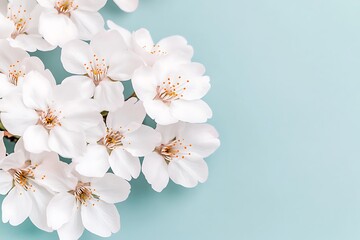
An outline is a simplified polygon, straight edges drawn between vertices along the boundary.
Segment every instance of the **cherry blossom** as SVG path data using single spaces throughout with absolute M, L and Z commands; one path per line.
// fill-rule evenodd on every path
M 198 63 L 188 62 L 186 58 L 175 55 L 171 55 L 160 60 L 152 67 L 142 67 L 135 72 L 132 80 L 134 89 L 138 97 L 143 101 L 147 114 L 159 124 L 166 125 L 181 121 L 193 123 L 201 123 L 205 122 L 212 117 L 212 112 L 210 108 L 202 99 L 210 88 L 209 77 L 204 75 L 205 69 L 203 65 Z
M 86 98 L 93 97 L 99 106 L 100 110 L 108 110 L 112 111 L 122 106 L 124 101 L 123 91 L 124 89 L 121 81 L 129 80 L 132 76 L 134 71 L 143 64 L 140 59 L 133 53 L 128 51 L 121 35 L 115 31 L 104 32 L 95 35 L 89 44 L 79 40 L 75 40 L 65 45 L 62 50 L 61 59 L 65 69 L 69 72 L 75 74 L 79 74 L 76 76 L 72 76 L 64 80 L 62 84 L 71 84 L 73 88 L 78 88 L 78 93 Z
M 156 130 L 160 132 L 162 136 L 161 144 L 156 147 L 155 151 L 145 156 L 142 167 L 142 171 L 154 190 L 160 192 L 168 185 L 169 178 L 177 184 L 190 188 L 195 187 L 199 182 L 202 183 L 206 181 L 208 177 L 208 168 L 204 159 L 210 155 L 218 148 L 220 144 L 216 130 L 211 125 L 205 124 L 178 123 L 173 125 L 163 126 L 158 125 Z
M 0 98 L 12 93 L 18 89 L 22 86 L 25 75 L 31 71 L 37 71 L 44 76 L 49 80 L 51 84 L 55 85 L 55 80 L 51 72 L 45 69 L 44 65 L 40 59 L 36 57 L 30 57 L 28 53 L 22 49 L 16 48 L 11 47 L 8 42 L 4 40 L 0 40 L 0 49 L 3 49 L 0 53 Z
M 89 40 L 97 33 L 104 28 L 104 19 L 98 11 L 106 4 L 107 0 L 37 0 L 38 2 L 43 8 L 39 21 L 39 31 L 48 42 L 56 46 L 61 46 L 69 41 L 76 39 Z
M 15 226 L 19 225 L 29 218 L 36 227 L 47 232 L 57 231 L 60 240 L 75 240 L 81 237 L 85 229 L 101 237 L 108 237 L 120 230 L 120 216 L 115 204 L 126 200 L 131 192 L 129 181 L 138 177 L 142 171 L 147 181 L 155 191 L 160 192 L 167 186 L 170 179 L 177 184 L 191 189 L 208 179 L 208 167 L 205 161 L 220 145 L 219 136 L 215 128 L 205 122 L 212 117 L 212 111 L 203 99 L 210 89 L 210 78 L 205 75 L 205 66 L 192 61 L 194 51 L 185 38 L 177 35 L 166 37 L 155 43 L 148 29 L 142 28 L 132 32 L 108 20 L 109 31 L 104 29 L 104 20 L 99 11 L 108 0 L 1 0 L 0 5 L 0 194 L 5 195 L 1 211 L 3 222 Z M 41 54 L 27 52 L 54 50 L 58 46 L 61 51 L 61 64 L 41 60 Z M 134 12 L 137 8 L 140 0 L 113 0 L 124 12 Z M 62 66 L 71 75 L 57 84 L 49 69 L 62 70 Z M 9 140 L 17 142 L 13 151 L 8 153 L 5 144 Z M 132 90 L 133 94 L 126 101 L 123 93 Z
M 15 148 L 15 152 L 4 158 L 0 163 L 0 194 L 6 195 L 2 205 L 2 220 L 4 223 L 9 222 L 11 225 L 16 226 L 24 222 L 29 217 L 36 227 L 48 232 L 52 232 L 52 228 L 48 227 L 46 216 L 46 207 L 53 196 L 53 191 L 42 184 L 45 178 L 49 182 L 55 182 L 58 176 L 63 170 L 67 164 L 60 162 L 58 155 L 55 153 L 50 153 L 32 154 L 26 151 L 23 147 L 22 141 L 19 141 Z M 52 169 L 57 171 L 47 171 Z
M 146 65 L 151 66 L 155 64 L 159 60 L 166 56 L 174 54 L 179 55 L 184 58 L 190 61 L 193 55 L 193 50 L 192 46 L 188 45 L 187 40 L 183 37 L 178 35 L 167 37 L 161 40 L 157 43 L 154 43 L 150 33 L 147 29 L 142 28 L 132 33 L 129 31 L 116 24 L 109 19 L 107 22 L 108 27 L 112 30 L 114 30 L 120 33 L 124 39 L 126 43 L 128 48 L 140 56 Z
M 114 204 L 126 200 L 130 192 L 130 184 L 122 178 L 118 177 L 113 174 L 107 173 L 103 178 L 86 178 L 78 175 L 75 183 L 65 185 L 67 189 L 55 195 L 47 207 L 47 222 L 50 227 L 58 231 L 59 240 L 79 239 L 85 229 L 101 237 L 108 237 L 113 233 L 120 231 L 120 216 Z
M 7 0 L 2 0 L 0 4 L 0 39 L 7 39 L 12 46 L 21 48 L 27 51 L 33 52 L 37 50 L 46 51 L 56 48 L 49 43 L 39 34 L 38 27 L 38 23 L 41 11 L 41 7 L 37 4 L 36 0 L 12 0 L 8 2 Z
M 76 169 L 81 175 L 92 177 L 102 177 L 108 170 L 110 166 L 116 175 L 125 179 L 130 180 L 139 176 L 141 169 L 140 162 L 138 157 L 143 156 L 153 151 L 155 147 L 160 141 L 160 135 L 152 128 L 142 124 L 146 114 L 142 104 L 134 98 L 132 98 L 125 102 L 124 106 L 113 112 L 109 112 L 106 120 L 106 124 L 101 124 L 95 129 L 88 130 L 88 140 L 90 143 L 85 154 L 72 160 L 76 163 Z
M 96 106 L 91 99 L 73 99 L 69 100 L 67 96 L 68 92 L 67 89 L 60 86 L 52 86 L 47 78 L 37 72 L 33 71 L 25 76 L 21 94 L 14 94 L 4 97 L 0 104 L 2 123 L 9 132 L 15 135 L 23 136 L 24 144 L 27 151 L 34 153 L 40 153 L 44 151 L 53 151 L 58 153 L 64 157 L 73 157 L 81 154 L 85 151 L 86 141 L 84 131 L 99 124 L 101 120 L 101 116 L 97 111 Z

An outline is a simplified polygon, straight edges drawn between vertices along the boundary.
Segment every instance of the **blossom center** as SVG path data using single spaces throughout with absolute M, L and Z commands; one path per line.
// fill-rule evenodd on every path
M 164 102 L 164 103 L 168 103 L 175 100 L 179 99 L 183 97 L 183 93 L 187 90 L 186 85 L 191 81 L 189 80 L 183 81 L 181 75 L 176 78 L 172 77 L 168 77 L 167 80 L 162 82 L 157 88 L 157 94 L 154 99 L 158 99 Z
M 123 146 L 122 139 L 123 141 L 124 137 L 119 131 L 116 131 L 111 129 L 107 129 L 107 133 L 105 137 L 104 137 L 98 142 L 106 146 L 109 150 L 113 150 L 117 148 L 118 147 Z
M 49 108 L 45 111 L 38 111 L 39 119 L 39 124 L 43 125 L 46 129 L 50 130 L 57 126 L 61 126 L 61 124 L 59 114 L 61 112 L 58 112 Z
M 78 7 L 79 6 L 74 4 L 74 0 L 58 0 L 55 4 L 55 8 L 58 12 L 59 14 L 63 14 L 67 15 L 71 12 L 77 9 Z
M 18 85 L 18 81 L 20 77 L 24 77 L 25 75 L 25 73 L 21 70 L 16 68 L 17 65 L 16 64 L 19 64 L 20 61 L 18 61 L 14 64 L 10 65 L 8 72 L 8 76 L 9 82 L 15 85 L 16 86 Z
M 29 159 L 27 162 L 26 160 L 24 167 L 21 169 L 11 169 L 8 171 L 13 177 L 14 184 L 21 186 L 21 187 L 27 191 L 31 189 L 32 188 L 32 184 L 28 181 L 31 179 L 34 179 L 34 174 L 33 169 L 31 166 L 31 162 Z
M 186 155 L 190 155 L 192 154 L 188 151 L 191 146 L 192 148 L 192 144 L 187 144 L 187 146 L 184 142 L 184 139 L 177 139 L 175 138 L 167 144 L 162 144 L 155 149 L 164 159 L 167 164 L 169 164 L 174 158 L 181 159 L 179 158 L 184 159 Z
M 95 195 L 89 188 L 91 184 L 89 183 L 84 183 L 80 181 L 79 181 L 75 189 L 68 192 L 74 195 L 76 200 L 81 204 L 85 205 L 87 202 L 93 199 L 99 200 L 99 196 Z
M 15 39 L 18 35 L 27 33 L 26 32 L 26 28 L 28 24 L 32 19 L 32 18 L 28 16 L 26 8 L 25 10 L 22 5 L 19 5 L 15 10 L 11 5 L 8 9 L 7 18 L 13 22 L 15 27 L 15 28 L 12 34 L 11 33 L 11 38 Z
M 168 52 L 162 49 L 159 44 L 155 44 L 157 45 L 147 46 L 149 45 L 144 45 L 143 48 L 146 51 L 150 54 L 153 55 L 158 55 L 163 56 L 168 54 Z
M 101 81 L 107 77 L 108 66 L 107 65 L 104 58 L 100 59 L 95 53 L 93 56 L 94 57 L 92 62 L 91 60 L 89 63 L 85 63 L 84 66 L 86 70 L 89 77 L 93 79 L 94 84 L 97 86 Z

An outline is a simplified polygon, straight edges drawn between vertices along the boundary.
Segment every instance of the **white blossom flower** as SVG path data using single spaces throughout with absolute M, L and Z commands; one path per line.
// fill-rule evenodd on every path
M 134 12 L 137 8 L 139 4 L 139 0 L 114 0 L 115 4 L 124 11 L 127 12 Z
M 202 183 L 206 181 L 208 177 L 208 168 L 204 159 L 213 153 L 219 147 L 220 143 L 217 131 L 211 125 L 203 124 L 178 123 L 173 125 L 163 126 L 157 126 L 156 130 L 162 134 L 162 139 L 161 143 L 154 152 L 145 156 L 142 167 L 142 171 L 154 190 L 160 192 L 168 185 L 169 178 L 177 184 L 190 188 L 195 187 L 199 182 Z
M 68 90 L 62 86 L 52 86 L 47 78 L 37 72 L 33 71 L 25 76 L 21 94 L 12 94 L 5 97 L 1 100 L 0 108 L 1 112 L 1 120 L 5 128 L 14 135 L 23 136 L 24 144 L 27 151 L 34 153 L 40 153 L 44 151 L 53 151 L 58 153 L 64 157 L 73 157 L 82 154 L 86 146 L 86 141 L 84 131 L 89 128 L 97 126 L 102 119 L 101 114 L 97 112 L 96 104 L 90 99 L 85 99 L 81 98 L 68 100 Z
M 90 40 L 92 36 L 96 34 L 104 28 L 104 19 L 98 11 L 106 4 L 107 0 L 37 0 L 38 2 L 44 9 L 40 16 L 39 25 L 39 31 L 48 42 L 52 44 L 61 46 L 71 40 L 76 39 Z
M 8 2 L 7 0 L 2 0 L 0 4 L 0 39 L 7 39 L 12 46 L 15 47 L 21 48 L 27 51 L 33 52 L 37 50 L 46 51 L 54 49 L 55 47 L 46 41 L 39 33 L 38 28 L 38 24 L 41 11 L 41 7 L 37 4 L 36 0 L 12 0 Z
M 198 63 L 188 62 L 186 58 L 174 55 L 170 55 L 155 63 L 154 67 L 142 67 L 135 72 L 132 81 L 134 89 L 138 97 L 143 101 L 147 114 L 159 124 L 166 125 L 181 121 L 193 123 L 201 123 L 205 122 L 212 117 L 212 112 L 208 105 L 201 99 L 210 89 L 209 76 L 203 76 L 205 70 L 204 66 Z
M 0 50 L 1 48 L 0 57 L 0 98 L 12 93 L 21 86 L 22 86 L 25 75 L 31 71 L 37 71 L 41 74 L 48 78 L 51 84 L 56 85 L 55 80 L 52 74 L 49 70 L 45 70 L 45 67 L 43 63 L 39 58 L 35 57 L 30 57 L 28 53 L 24 50 L 17 48 L 12 48 L 6 40 L 0 40 Z
M 85 229 L 101 237 L 108 237 L 113 233 L 120 231 L 120 217 L 117 209 L 114 204 L 126 200 L 130 192 L 130 184 L 122 178 L 118 177 L 113 174 L 108 173 L 102 178 L 87 178 L 78 176 L 78 181 L 74 184 L 67 185 L 67 190 L 59 193 L 51 200 L 47 208 L 47 222 L 50 227 L 58 231 L 59 239 L 62 240 L 79 239 Z
M 52 232 L 52 228 L 48 227 L 46 216 L 46 207 L 53 196 L 53 192 L 41 183 L 46 178 L 48 182 L 56 183 L 59 174 L 67 164 L 60 162 L 57 154 L 52 152 L 51 153 L 33 154 L 26 152 L 20 140 L 15 148 L 15 152 L 4 158 L 0 163 L 0 194 L 6 195 L 2 205 L 2 220 L 4 223 L 9 222 L 11 225 L 16 226 L 22 223 L 29 217 L 36 227 L 48 232 Z
M 167 37 L 161 40 L 157 43 L 154 43 L 149 31 L 146 29 L 142 28 L 132 33 L 116 24 L 109 19 L 107 22 L 108 27 L 112 30 L 118 31 L 122 36 L 126 43 L 128 48 L 140 56 L 146 65 L 151 66 L 159 60 L 166 56 L 174 54 L 179 55 L 186 59 L 190 61 L 193 55 L 193 50 L 192 46 L 188 45 L 187 40 L 183 37 L 178 35 Z
M 85 176 L 96 177 L 102 177 L 106 173 L 110 166 L 116 175 L 125 179 L 130 180 L 139 176 L 141 169 L 140 162 L 138 157 L 143 156 L 153 151 L 160 141 L 160 134 L 150 127 L 143 125 L 142 124 L 146 114 L 142 104 L 134 98 L 132 98 L 125 102 L 123 107 L 114 112 L 109 112 L 106 120 L 106 124 L 101 124 L 98 128 L 88 132 L 88 141 L 90 142 L 84 155 L 73 159 L 76 164 L 76 170 L 81 174 Z
M 100 110 L 108 110 L 113 111 L 122 106 L 124 101 L 123 91 L 124 89 L 121 81 L 129 80 L 137 68 L 142 65 L 141 61 L 134 53 L 127 51 L 126 46 L 123 39 L 119 33 L 115 31 L 105 31 L 96 35 L 89 44 L 80 40 L 75 40 L 65 45 L 62 50 L 61 60 L 65 69 L 69 72 L 75 74 L 83 74 L 80 76 L 72 76 L 64 80 L 62 84 L 71 84 L 73 88 L 78 89 L 78 93 L 86 98 L 93 97 L 99 106 Z

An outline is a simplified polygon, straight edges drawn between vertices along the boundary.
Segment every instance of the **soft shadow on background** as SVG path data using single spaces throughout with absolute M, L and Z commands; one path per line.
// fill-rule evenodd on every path
M 146 240 L 222 240 L 356 240 L 360 238 L 360 52 L 360 2 L 356 0 L 221 0 L 142 0 L 138 11 L 132 14 L 121 13 L 111 1 L 102 12 L 106 19 L 111 19 L 132 31 L 142 27 L 148 28 L 156 41 L 168 35 L 179 34 L 185 36 L 195 48 L 195 60 L 205 64 L 213 86 L 206 99 L 214 111 L 214 118 L 210 121 L 221 133 L 222 147 L 207 160 L 210 170 L 209 181 L 194 189 L 186 189 L 172 184 L 160 194 L 153 192 L 142 176 L 138 180 L 132 181 L 132 193 L 127 201 L 118 205 L 122 219 L 122 230 L 109 239 Z M 56 234 L 48 234 L 38 231 L 28 222 L 17 228 L 0 223 L 0 239 L 24 240 L 57 239 Z M 49 53 L 39 54 L 60 81 L 67 76 L 59 61 L 59 50 Z M 91 240 L 100 238 L 87 233 L 81 239 Z

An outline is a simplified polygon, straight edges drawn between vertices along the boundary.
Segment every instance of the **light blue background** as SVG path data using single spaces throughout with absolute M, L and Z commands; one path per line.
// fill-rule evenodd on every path
M 216 240 L 220 239 L 241 240 L 356 240 L 360 238 L 360 19 L 360 2 L 355 0 L 142 0 L 138 11 L 132 14 L 122 13 L 110 2 L 102 12 L 106 17 L 132 30 L 142 27 L 148 28 L 157 40 L 168 35 L 180 34 L 186 37 L 196 50 L 195 59 L 205 64 L 212 79 L 212 89 L 206 99 L 214 111 L 214 118 L 210 121 L 221 133 L 222 146 L 214 155 L 207 159 L 210 169 L 210 177 L 207 183 L 193 189 L 186 189 L 172 184 L 160 194 L 153 192 L 143 177 L 132 182 L 132 194 L 127 201 L 118 205 L 122 219 L 122 230 L 110 239 L 145 240 Z M 0 240 L 18 240 L 57 239 L 56 234 L 41 233 L 28 222 L 16 228 L 0 223 Z M 59 65 L 59 52 L 45 54 L 46 64 L 60 79 L 67 75 Z M 99 239 L 95 236 L 85 233 L 82 239 Z

